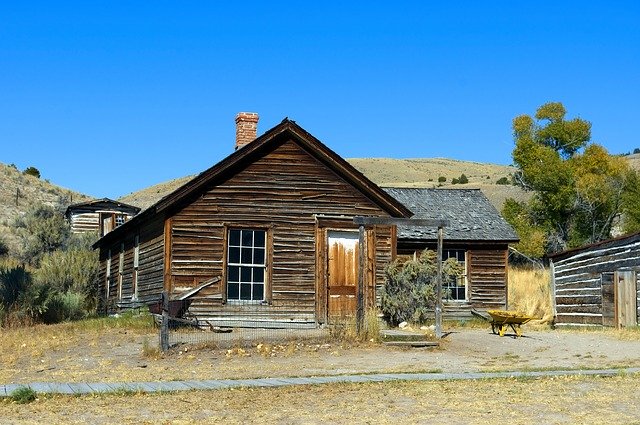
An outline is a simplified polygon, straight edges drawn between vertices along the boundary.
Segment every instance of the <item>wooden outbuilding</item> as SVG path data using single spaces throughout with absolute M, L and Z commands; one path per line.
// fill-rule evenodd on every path
M 640 232 L 550 255 L 555 323 L 560 326 L 567 325 L 592 325 L 623 327 L 636 326 L 640 317 Z
M 128 221 L 134 216 L 140 212 L 140 208 L 106 198 L 68 205 L 64 215 L 70 224 L 72 233 L 96 232 L 101 237 L 112 230 Z
M 373 183 L 338 155 L 294 122 L 286 119 L 256 139 L 257 114 L 241 113 L 236 119 L 237 128 L 236 151 L 99 240 L 95 245 L 100 251 L 102 294 L 106 311 L 112 312 L 132 304 L 155 302 L 164 289 L 174 298 L 193 291 L 190 313 L 215 325 L 228 326 L 268 326 L 287 325 L 312 326 L 354 313 L 356 305 L 359 241 L 353 216 L 410 217 L 411 211 Z M 363 295 L 369 307 L 375 303 L 377 287 L 384 283 L 384 268 L 395 256 L 396 226 L 373 226 L 366 231 L 366 282 Z
M 444 318 L 466 318 L 471 316 L 471 310 L 503 309 L 507 308 L 507 284 L 508 250 L 509 244 L 518 242 L 519 238 L 513 229 L 503 218 L 479 189 L 401 188 L 386 188 L 386 192 L 401 202 L 414 213 L 412 219 L 437 218 L 447 220 L 449 224 L 444 230 L 443 259 L 454 258 L 463 266 L 463 275 L 449 282 L 444 282 L 443 295 Z M 397 255 L 415 256 L 425 249 L 436 250 L 437 236 L 437 228 L 398 226 L 397 235 Z

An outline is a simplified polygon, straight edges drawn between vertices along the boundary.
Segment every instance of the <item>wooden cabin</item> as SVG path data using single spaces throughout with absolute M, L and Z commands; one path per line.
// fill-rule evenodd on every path
M 640 232 L 550 255 L 550 261 L 552 276 L 552 287 L 555 324 L 561 326 L 608 326 L 623 327 L 636 326 L 640 318 Z
M 519 240 L 514 230 L 503 218 L 479 189 L 459 189 L 385 188 L 387 192 L 413 212 L 414 219 L 433 218 L 448 220 L 450 225 L 444 228 L 443 259 L 454 258 L 463 266 L 464 271 L 463 275 L 451 281 L 443 283 L 443 298 L 444 318 L 461 319 L 471 317 L 471 310 L 503 309 L 507 308 L 507 285 L 508 245 Z M 398 226 L 397 233 L 397 255 L 416 256 L 425 249 L 436 249 L 438 229 Z
M 94 200 L 70 205 L 66 209 L 65 216 L 70 224 L 72 233 L 96 232 L 101 237 L 112 230 L 128 221 L 134 216 L 140 212 L 140 208 L 106 198 Z
M 407 208 L 368 179 L 335 153 L 293 121 L 286 119 L 256 139 L 257 114 L 241 113 L 236 119 L 236 151 L 99 240 L 95 245 L 100 251 L 102 294 L 106 311 L 112 312 L 135 303 L 148 303 L 158 300 L 164 289 L 174 298 L 187 293 L 193 294 L 189 312 L 212 324 L 223 326 L 314 326 L 353 313 L 356 306 L 359 241 L 353 216 L 397 217 L 406 218 L 412 214 Z M 376 288 L 384 283 L 384 268 L 395 256 L 395 226 L 374 226 L 366 230 L 365 299 L 368 306 L 375 304 Z

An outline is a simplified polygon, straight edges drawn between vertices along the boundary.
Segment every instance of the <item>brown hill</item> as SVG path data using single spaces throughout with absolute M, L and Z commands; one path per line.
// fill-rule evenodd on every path
M 528 194 L 517 187 L 510 185 L 496 185 L 499 179 L 505 177 L 509 179 L 511 173 L 515 172 L 515 167 L 500 165 L 438 158 L 416 159 L 363 158 L 347 159 L 351 164 L 378 185 L 393 187 L 436 187 L 440 186 L 450 188 L 480 188 L 496 208 L 500 210 L 505 200 L 510 197 L 517 199 L 527 199 Z M 185 183 L 194 176 L 188 176 L 159 184 L 121 197 L 118 201 L 146 208 Z M 469 180 L 469 184 L 455 185 L 451 183 L 454 178 L 459 178 L 464 173 Z M 440 176 L 447 178 L 445 182 L 441 184 L 437 181 Z
M 0 163 L 0 236 L 12 249 L 16 248 L 16 242 L 14 235 L 10 230 L 17 218 L 24 214 L 31 205 L 42 203 L 56 207 L 65 207 L 71 203 L 89 200 L 91 197 L 50 183 L 46 180 L 40 179 L 30 175 L 25 175 L 13 166 Z

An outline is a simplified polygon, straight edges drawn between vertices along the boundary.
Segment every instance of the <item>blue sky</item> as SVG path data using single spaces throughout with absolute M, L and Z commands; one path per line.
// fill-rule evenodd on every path
M 563 101 L 570 117 L 578 116 L 593 122 L 592 137 L 613 153 L 624 153 L 640 146 L 636 125 L 640 111 L 640 5 L 637 1 L 493 2 L 312 2 L 118 1 L 62 2 L 2 2 L 0 10 L 0 163 L 14 163 L 21 169 L 35 165 L 49 181 L 98 197 L 116 197 L 170 179 L 203 171 L 233 151 L 235 114 L 241 110 L 260 113 L 259 134 L 289 116 L 343 157 L 440 157 L 506 164 L 511 163 L 511 119 L 549 101 Z

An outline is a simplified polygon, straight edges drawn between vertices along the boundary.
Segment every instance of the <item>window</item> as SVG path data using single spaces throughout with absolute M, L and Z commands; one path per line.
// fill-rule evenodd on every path
M 266 230 L 228 229 L 227 275 L 227 301 L 265 301 L 266 250 Z
M 126 221 L 126 215 L 124 214 L 115 214 L 115 227 L 117 227 L 125 223 Z
M 467 297 L 466 272 L 466 254 L 465 250 L 443 250 L 443 262 L 450 258 L 456 259 L 461 266 L 463 271 L 462 275 L 450 278 L 451 280 L 443 282 L 443 299 L 451 301 L 466 301 Z

